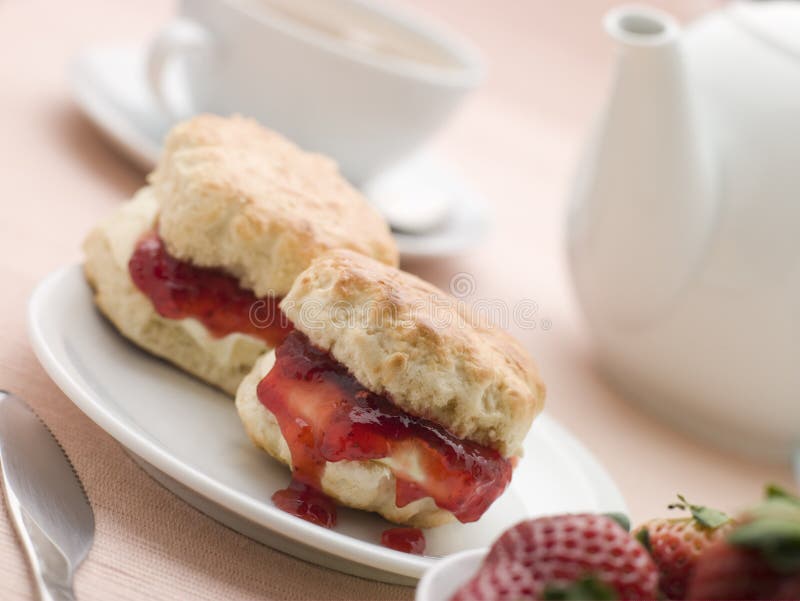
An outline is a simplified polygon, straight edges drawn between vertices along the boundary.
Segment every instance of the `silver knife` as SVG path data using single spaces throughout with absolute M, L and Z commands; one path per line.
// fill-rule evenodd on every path
M 69 601 L 75 599 L 72 586 L 74 572 L 86 557 L 94 539 L 94 515 L 81 483 L 63 450 L 48 429 L 24 401 L 9 393 L 0 391 L 0 468 L 3 478 L 3 490 L 10 515 L 29 559 L 40 598 L 44 601 Z

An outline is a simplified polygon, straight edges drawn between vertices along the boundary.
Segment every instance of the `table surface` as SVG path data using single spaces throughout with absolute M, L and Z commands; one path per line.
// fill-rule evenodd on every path
M 412 598 L 413 589 L 373 583 L 307 564 L 260 545 L 213 522 L 160 487 L 139 469 L 116 442 L 83 416 L 46 376 L 32 354 L 26 333 L 26 300 L 37 281 L 52 270 L 80 260 L 79 244 L 92 225 L 143 184 L 143 175 L 115 154 L 71 102 L 65 78 L 70 59 L 85 44 L 145 40 L 170 16 L 172 4 L 153 0 L 135 2 L 0 0 L 0 179 L 5 187 L 0 224 L 0 386 L 18 393 L 33 405 L 63 444 L 84 481 L 96 515 L 96 542 L 75 583 L 80 599 L 361 599 Z M 537 360 L 549 388 L 548 410 L 571 429 L 607 467 L 628 499 L 634 521 L 662 513 L 675 492 L 730 510 L 757 496 L 764 481 L 791 482 L 788 469 L 749 462 L 710 448 L 671 430 L 623 399 L 595 372 L 589 339 L 572 296 L 562 247 L 564 210 L 573 166 L 588 125 L 603 96 L 614 51 L 598 24 L 612 0 L 406 0 L 468 34 L 486 53 L 492 70 L 484 88 L 473 95 L 433 143 L 490 199 L 495 216 L 493 233 L 483 245 L 467 256 L 435 262 L 415 262 L 404 267 L 444 287 L 455 273 L 471 273 L 477 285 L 476 297 L 511 302 L 532 298 L 552 328 L 515 332 Z M 32 599 L 29 574 L 5 512 L 0 513 L 0 599 Z M 686 20 L 720 4 L 713 0 L 654 2 Z

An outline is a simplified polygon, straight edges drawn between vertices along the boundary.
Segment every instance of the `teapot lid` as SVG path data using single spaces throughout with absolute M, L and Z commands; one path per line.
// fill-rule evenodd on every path
M 738 24 L 763 41 L 795 56 L 800 59 L 800 3 L 795 0 L 774 0 L 769 2 L 740 1 L 734 4 L 729 10 L 730 17 Z

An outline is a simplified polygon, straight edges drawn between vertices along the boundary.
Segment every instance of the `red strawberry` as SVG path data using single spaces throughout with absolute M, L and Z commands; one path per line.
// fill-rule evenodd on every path
M 657 573 L 655 565 L 642 546 L 611 517 L 592 514 L 579 514 L 548 517 L 523 522 L 505 532 L 494 544 L 478 573 L 454 595 L 451 601 L 491 601 L 577 598 L 610 599 L 655 599 L 657 587 Z
M 639 527 L 635 533 L 636 538 L 647 548 L 654 560 L 659 572 L 659 590 L 669 599 L 685 599 L 689 580 L 700 555 L 715 543 L 724 539 L 731 527 L 731 521 L 725 514 L 712 509 L 687 503 L 683 496 L 679 495 L 680 503 L 669 505 L 670 510 L 676 508 L 688 510 L 692 513 L 691 517 L 672 519 L 661 518 L 648 521 Z
M 784 576 L 781 583 L 772 597 L 774 599 L 786 600 L 793 599 L 795 600 L 800 599 L 800 574 L 796 574 L 791 576 Z
M 736 547 L 723 541 L 717 544 L 706 552 L 698 563 L 690 584 L 687 599 L 722 600 L 792 599 L 798 597 L 778 597 L 777 593 L 782 584 L 782 577 L 776 573 L 753 551 Z
M 800 500 L 777 488 L 771 486 L 767 491 L 767 499 L 741 517 L 740 522 L 728 535 L 725 541 L 718 543 L 701 556 L 690 582 L 688 592 L 688 599 L 735 599 L 742 600 L 775 599 L 800 599 Z

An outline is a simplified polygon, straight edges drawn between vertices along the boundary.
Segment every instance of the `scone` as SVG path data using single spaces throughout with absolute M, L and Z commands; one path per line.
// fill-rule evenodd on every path
M 262 356 L 237 390 L 236 405 L 248 435 L 256 445 L 293 469 L 293 485 L 272 497 L 278 506 L 321 524 L 329 507 L 312 508 L 313 501 L 329 496 L 345 506 L 377 512 L 390 521 L 421 527 L 437 526 L 456 518 L 464 523 L 477 520 L 506 487 L 532 420 L 543 409 L 545 390 L 532 359 L 514 339 L 502 331 L 481 323 L 468 306 L 416 277 L 353 252 L 338 249 L 320 256 L 301 274 L 279 306 L 295 328 L 274 351 Z
M 277 304 L 312 259 L 330 249 L 347 248 L 395 266 L 398 253 L 384 220 L 339 173 L 336 164 L 323 156 L 306 153 L 281 136 L 245 118 L 202 115 L 176 126 L 168 135 L 161 158 L 146 187 L 90 233 L 84 245 L 86 278 L 94 289 L 96 304 L 126 337 L 148 351 L 233 394 L 258 357 L 283 339 L 292 328 Z

